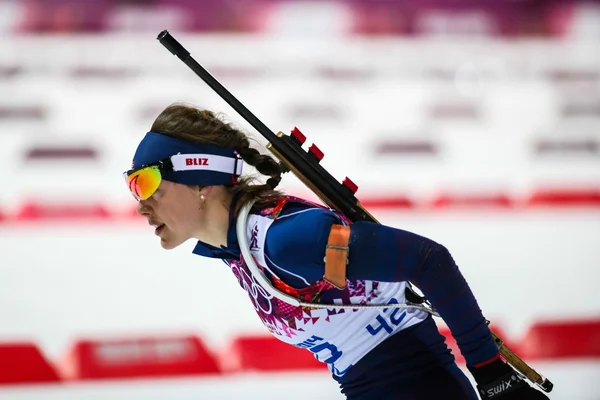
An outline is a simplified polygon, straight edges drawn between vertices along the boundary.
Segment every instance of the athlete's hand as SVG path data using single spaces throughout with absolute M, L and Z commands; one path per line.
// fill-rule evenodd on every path
M 530 386 L 521 375 L 503 361 L 500 358 L 490 363 L 479 368 L 467 367 L 477 382 L 477 390 L 482 400 L 494 399 L 503 400 L 544 400 L 549 399 L 546 395 Z

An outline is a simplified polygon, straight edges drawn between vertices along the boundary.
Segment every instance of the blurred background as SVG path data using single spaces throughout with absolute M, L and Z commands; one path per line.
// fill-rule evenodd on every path
M 336 384 L 308 352 L 284 348 L 268 336 L 246 295 L 222 262 L 193 256 L 191 241 L 172 251 L 163 251 L 145 219 L 135 215 L 135 204 L 121 178 L 138 143 L 162 109 L 179 100 L 219 112 L 264 145 L 266 141 L 155 38 L 167 28 L 191 54 L 272 130 L 287 133 L 296 126 L 326 154 L 322 164 L 340 181 L 348 175 L 359 187 L 357 197 L 379 221 L 429 237 L 449 247 L 476 295 L 486 316 L 516 352 L 556 384 L 551 399 L 600 400 L 595 384 L 600 377 L 600 153 L 600 1 L 539 0 L 86 0 L 0 0 L 0 381 L 0 399 L 271 399 L 342 399 Z M 296 178 L 286 175 L 281 186 L 291 194 L 315 198 Z

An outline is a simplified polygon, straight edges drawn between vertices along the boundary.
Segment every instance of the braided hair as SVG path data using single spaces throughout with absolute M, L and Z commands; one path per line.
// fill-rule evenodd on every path
M 257 149 L 250 147 L 250 138 L 242 131 L 236 128 L 212 111 L 200 109 L 194 106 L 183 103 L 176 103 L 169 106 L 159 114 L 152 125 L 151 131 L 160 134 L 201 144 L 233 148 L 246 163 L 252 166 L 261 174 L 269 177 L 264 184 L 255 184 L 256 178 L 249 176 L 242 177 L 237 184 L 228 186 L 228 189 L 233 196 L 241 195 L 236 212 L 245 204 L 253 198 L 257 197 L 256 208 L 260 208 L 272 205 L 284 195 L 275 189 L 281 181 L 281 168 L 279 163 L 269 155 L 261 154 Z

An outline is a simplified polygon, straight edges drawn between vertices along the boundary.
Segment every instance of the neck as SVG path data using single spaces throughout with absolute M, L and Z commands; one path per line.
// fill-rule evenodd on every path
M 216 247 L 227 246 L 227 236 L 229 225 L 229 218 L 231 202 L 232 200 L 230 196 L 219 196 L 211 201 L 207 200 L 204 208 L 202 212 L 201 227 L 194 236 L 197 239 Z

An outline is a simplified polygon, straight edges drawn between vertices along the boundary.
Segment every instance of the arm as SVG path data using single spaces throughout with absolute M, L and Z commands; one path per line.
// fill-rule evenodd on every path
M 531 387 L 508 365 L 499 356 L 499 351 L 472 292 L 447 249 L 443 246 L 427 238 L 409 232 L 370 222 L 357 222 L 351 225 L 349 263 L 347 267 L 347 277 L 352 280 L 399 281 L 411 281 L 419 287 L 450 328 L 465 359 L 469 370 L 476 380 L 480 394 L 485 399 L 494 398 L 528 400 L 548 400 L 547 396 Z M 289 270 L 303 276 L 307 284 L 317 282 L 324 274 L 324 254 L 331 225 L 340 222 L 335 214 L 320 210 L 313 213 L 300 214 L 276 222 L 267 235 L 267 251 L 273 260 Z
M 451 330 L 463 355 L 469 365 L 474 366 L 490 361 L 498 356 L 498 350 L 472 292 L 447 249 L 434 241 L 409 232 L 370 222 L 358 222 L 351 225 L 350 248 L 350 257 L 346 276 L 352 280 L 370 280 L 391 282 L 410 281 L 419 287 L 437 310 Z M 331 224 L 339 222 L 336 215 L 325 210 L 313 210 L 276 221 L 267 235 L 267 255 L 272 262 L 288 271 L 301 276 L 310 284 L 322 278 L 324 271 L 324 254 Z
M 427 238 L 405 231 L 369 222 L 358 222 L 351 225 L 350 250 L 350 261 L 347 271 L 348 278 L 388 281 L 411 281 L 420 289 L 439 313 L 450 329 L 468 365 L 477 367 L 498 357 L 499 351 L 475 298 L 470 288 L 448 250 L 443 246 Z

